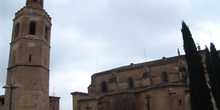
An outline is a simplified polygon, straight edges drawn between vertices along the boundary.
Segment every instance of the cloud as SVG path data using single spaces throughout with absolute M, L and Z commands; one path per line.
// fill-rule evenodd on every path
M 77 87 L 77 91 L 86 92 L 87 92 L 87 88 L 90 82 L 90 78 L 91 74 L 84 73 L 83 71 L 76 71 L 77 69 L 67 66 L 66 69 L 62 69 L 50 72 L 54 74 L 51 74 L 50 77 L 50 96 L 56 96 L 61 97 L 60 102 L 61 100 L 61 105 L 60 105 L 63 110 L 67 109 L 67 108 L 70 110 L 70 109 L 72 105 L 72 97 L 70 93 L 74 91 L 76 91 L 75 87 L 76 89 Z M 86 67 L 85 68 L 86 70 Z
M 200 22 L 199 21 L 198 26 L 199 29 L 193 33 L 193 35 L 195 42 L 199 43 L 197 44 L 203 44 L 201 45 L 204 49 L 206 44 L 209 48 L 210 47 L 210 43 L 212 42 L 216 45 L 215 46 L 219 48 L 220 47 L 219 43 L 217 43 L 219 38 L 220 32 L 217 30 L 220 30 L 220 26 L 219 26 L 212 22 Z

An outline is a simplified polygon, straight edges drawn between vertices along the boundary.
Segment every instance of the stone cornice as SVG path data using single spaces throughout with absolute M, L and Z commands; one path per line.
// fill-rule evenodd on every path
M 38 41 L 42 42 L 50 48 L 52 47 L 45 41 L 41 39 L 34 39 L 28 38 L 22 37 L 24 38 L 18 38 L 10 43 L 11 45 L 19 41 L 20 40 L 28 40 L 32 41 L 33 39 L 34 42 Z
M 45 67 L 41 65 L 29 65 L 21 64 L 17 64 L 15 65 L 10 67 L 9 66 L 7 70 L 13 69 L 13 68 L 21 66 L 28 67 L 39 67 L 44 69 L 48 71 L 50 70 Z
M 27 7 L 24 7 L 21 9 L 16 13 L 15 12 L 15 16 L 14 21 L 17 17 L 18 18 L 23 15 L 34 15 L 41 16 L 45 17 L 48 21 L 50 24 L 51 22 L 51 18 L 44 9 L 40 9 Z

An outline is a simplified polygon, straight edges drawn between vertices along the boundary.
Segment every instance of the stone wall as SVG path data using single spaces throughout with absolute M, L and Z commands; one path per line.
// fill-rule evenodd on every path
M 87 107 L 90 110 L 148 110 L 149 107 L 152 110 L 161 110 L 162 107 L 163 109 L 164 110 L 189 110 L 188 105 L 189 99 L 185 100 L 188 94 L 184 92 L 185 88 L 185 85 L 167 85 L 150 88 L 141 90 L 141 91 L 126 92 L 112 93 L 107 93 L 103 96 L 90 99 L 86 99 L 82 100 L 79 101 L 79 109 L 77 110 L 88 110 Z
M 96 74 L 92 76 L 92 83 L 89 87 L 88 90 L 89 94 L 91 94 L 97 92 L 101 92 L 101 86 L 102 82 L 106 82 L 107 84 L 107 90 L 110 91 L 121 90 L 130 88 L 129 85 L 129 78 L 132 78 L 134 88 L 142 87 L 145 86 L 156 85 L 162 83 L 164 83 L 163 78 L 163 72 L 165 72 L 167 76 L 167 81 L 171 83 L 172 82 L 179 82 L 182 76 L 180 76 L 179 67 L 178 61 L 170 62 L 168 62 L 164 61 L 164 64 L 148 66 L 143 65 L 138 67 L 134 66 L 129 67 L 129 69 L 121 71 L 113 70 L 108 71 L 97 75 Z M 148 74 L 145 78 L 144 76 L 145 72 L 147 75 Z M 115 81 L 112 82 L 113 79 L 111 78 L 115 78 Z M 144 68 L 147 68 L 147 74 L 146 71 Z

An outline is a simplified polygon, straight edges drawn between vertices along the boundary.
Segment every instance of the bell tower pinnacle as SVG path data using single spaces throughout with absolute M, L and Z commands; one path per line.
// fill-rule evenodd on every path
M 26 6 L 32 8 L 44 9 L 43 8 L 43 0 L 27 0 L 26 2 Z

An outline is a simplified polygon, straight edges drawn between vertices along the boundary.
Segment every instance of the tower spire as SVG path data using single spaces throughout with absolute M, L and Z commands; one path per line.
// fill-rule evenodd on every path
M 26 2 L 26 6 L 32 8 L 44 9 L 43 8 L 43 0 L 27 0 Z

